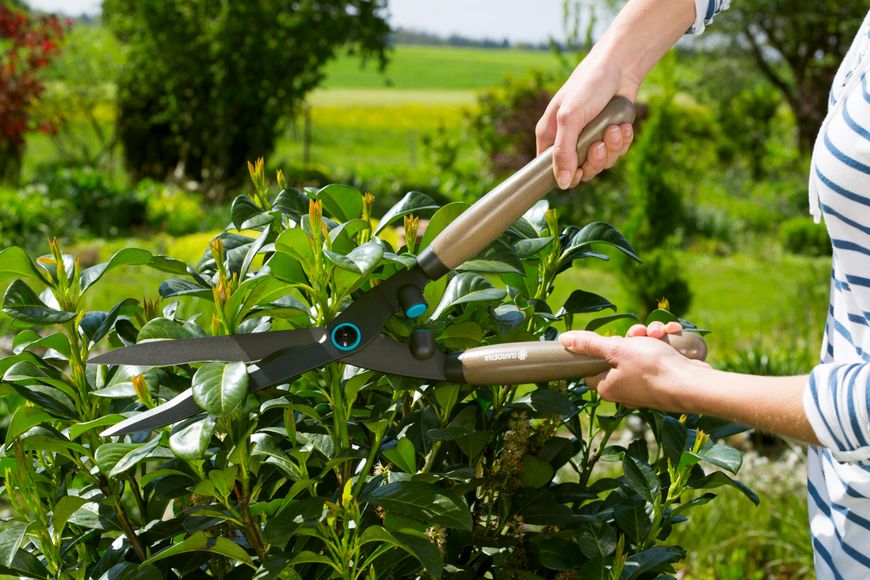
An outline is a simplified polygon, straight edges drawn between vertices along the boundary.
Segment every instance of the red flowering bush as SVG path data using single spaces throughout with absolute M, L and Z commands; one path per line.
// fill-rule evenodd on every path
M 24 145 L 24 138 L 27 131 L 32 129 L 30 114 L 33 103 L 38 99 L 44 88 L 38 74 L 59 51 L 59 43 L 63 36 L 64 23 L 55 16 L 33 16 L 7 3 L 0 3 L 0 181 L 17 181 Z M 38 128 L 47 132 L 55 129 L 49 125 L 44 125 Z

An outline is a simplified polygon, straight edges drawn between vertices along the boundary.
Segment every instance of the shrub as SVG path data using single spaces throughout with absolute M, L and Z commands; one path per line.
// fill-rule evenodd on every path
M 202 230 L 207 220 L 207 215 L 198 196 L 170 184 L 159 183 L 149 180 L 143 180 L 137 187 L 136 192 L 139 198 L 144 201 L 146 208 L 146 217 L 148 225 L 157 231 L 164 231 L 173 235 L 181 235 Z
M 67 223 L 71 209 L 65 200 L 52 197 L 44 184 L 33 184 L 26 187 L 17 189 L 9 188 L 0 188 L 0 205 L 3 209 L 0 213 L 0 248 L 16 245 L 32 248 L 42 244 L 55 231 L 61 231 Z
M 689 510 L 714 498 L 709 489 L 732 485 L 756 502 L 754 494 L 726 473 L 739 469 L 740 452 L 709 439 L 733 433 L 735 427 L 695 416 L 681 418 L 604 403 L 579 380 L 524 386 L 473 387 L 396 377 L 333 363 L 278 386 L 245 396 L 244 375 L 202 387 L 229 404 L 171 427 L 106 439 L 98 431 L 190 387 L 202 365 L 149 368 L 87 365 L 93 350 L 147 340 L 321 326 L 333 319 L 352 295 L 415 263 L 414 256 L 464 208 L 454 203 L 440 208 L 424 195 L 410 192 L 379 221 L 382 229 L 404 216 L 406 246 L 390 247 L 370 222 L 371 197 L 339 184 L 301 192 L 284 188 L 270 203 L 260 166 L 254 168 L 256 195 L 234 200 L 231 227 L 214 238 L 199 263 L 190 265 L 130 247 L 119 251 L 107 263 L 83 270 L 53 242 L 50 254 L 33 261 L 17 247 L 0 252 L 0 272 L 15 278 L 4 295 L 3 310 L 26 328 L 15 337 L 16 353 L 0 360 L 1 394 L 29 401 L 16 409 L 7 430 L 3 494 L 19 514 L 5 523 L 0 544 L 0 573 L 31 576 L 136 577 L 328 578 L 529 576 L 565 579 L 575 574 L 645 579 L 669 572 L 686 552 L 666 539 Z M 554 339 L 556 324 L 578 312 L 594 312 L 613 307 L 606 299 L 577 290 L 555 314 L 545 303 L 559 274 L 603 242 L 631 255 L 631 247 L 609 224 L 561 228 L 554 213 L 541 202 L 479 260 L 426 287 L 427 311 L 421 320 L 450 349 L 534 338 Z M 125 299 L 106 312 L 82 312 L 81 296 L 122 264 L 156 267 L 177 276 L 161 284 L 162 304 Z M 649 434 L 621 447 L 610 440 L 628 416 L 640 418 Z M 383 330 L 396 339 L 407 339 L 416 323 L 394 316 Z M 602 477 L 596 466 L 603 460 L 620 467 L 614 477 Z M 431 217 L 425 234 L 417 236 L 417 216 Z M 702 461 L 725 469 L 706 474 Z M 708 492 L 685 502 L 694 489 Z
M 644 254 L 644 263 L 635 265 L 629 264 L 622 271 L 622 280 L 633 296 L 639 302 L 638 307 L 641 312 L 648 312 L 665 299 L 668 303 L 671 311 L 678 315 L 683 315 L 689 308 L 692 298 L 692 292 L 683 275 L 677 259 L 669 249 L 655 249 Z
M 826 229 L 823 225 L 817 224 L 809 217 L 794 217 L 782 223 L 779 232 L 779 238 L 784 248 L 792 253 L 808 256 L 823 256 L 830 255 L 832 250 L 831 243 Z
M 128 233 L 131 227 L 145 224 L 145 205 L 134 192 L 119 185 L 106 174 L 88 167 L 61 169 L 44 180 L 48 187 L 48 195 L 66 201 L 72 209 L 71 222 L 75 219 L 79 227 L 94 236 L 107 238 Z

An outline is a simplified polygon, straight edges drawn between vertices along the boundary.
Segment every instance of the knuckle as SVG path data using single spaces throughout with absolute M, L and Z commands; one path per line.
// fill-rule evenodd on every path
M 569 105 L 562 105 L 559 109 L 556 114 L 556 119 L 559 124 L 562 125 L 574 122 L 577 117 L 577 110 L 573 107 Z

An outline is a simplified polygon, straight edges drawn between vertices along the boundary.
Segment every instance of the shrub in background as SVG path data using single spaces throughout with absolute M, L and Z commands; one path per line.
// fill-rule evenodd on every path
M 275 387 L 247 395 L 245 365 L 216 363 L 157 368 L 87 365 L 92 351 L 142 341 L 320 326 L 329 322 L 352 296 L 405 267 L 466 205 L 457 202 L 440 207 L 424 194 L 409 193 L 374 224 L 370 196 L 339 184 L 301 192 L 285 188 L 270 200 L 261 165 L 252 166 L 256 192 L 234 200 L 231 227 L 214 238 L 196 265 L 132 248 L 122 249 L 107 262 L 84 270 L 54 242 L 48 255 L 33 260 L 17 247 L 0 252 L 0 275 L 9 280 L 2 308 L 23 330 L 14 338 L 14 353 L 0 361 L 0 392 L 15 409 L 5 433 L 2 492 L 18 515 L 3 523 L 0 572 L 31 577 L 70 575 L 85 577 L 359 578 L 428 576 L 451 578 L 492 576 L 650 578 L 669 573 L 686 552 L 667 538 L 691 509 L 714 499 L 713 489 L 731 485 L 757 503 L 756 495 L 730 476 L 741 466 L 740 452 L 715 440 L 740 428 L 696 416 L 680 417 L 604 403 L 579 380 L 521 387 L 436 384 L 352 368 L 336 362 Z M 418 323 L 430 327 L 449 350 L 507 341 L 556 338 L 556 324 L 572 325 L 574 315 L 615 308 L 604 298 L 578 289 L 556 310 L 545 303 L 558 276 L 576 262 L 602 256 L 594 250 L 608 246 L 632 257 L 630 244 L 607 223 L 563 227 L 542 201 L 477 259 L 426 288 L 428 310 L 418 322 L 394 316 L 383 330 L 398 340 L 406 338 Z M 161 303 L 127 298 L 104 312 L 83 312 L 82 296 L 123 264 L 157 268 L 173 275 L 160 286 Z M 192 386 L 207 413 L 168 427 L 107 440 L 100 430 Z M 638 417 L 647 436 L 622 446 L 611 439 L 628 417 Z M 403 221 L 405 245 L 391 246 L 382 234 Z M 589 323 L 591 329 L 626 315 L 608 315 Z M 430 217 L 425 234 L 417 235 L 418 217 Z M 608 461 L 607 478 L 597 467 Z
M 779 237 L 784 249 L 792 253 L 808 256 L 824 256 L 831 255 L 832 249 L 830 238 L 824 225 L 815 223 L 810 217 L 794 217 L 782 223 L 779 230 Z
M 180 235 L 204 230 L 204 224 L 208 219 L 208 215 L 202 204 L 200 196 L 173 185 L 161 183 L 150 180 L 143 180 L 136 188 L 137 197 L 144 202 L 147 224 L 156 231 L 164 231 L 172 235 Z

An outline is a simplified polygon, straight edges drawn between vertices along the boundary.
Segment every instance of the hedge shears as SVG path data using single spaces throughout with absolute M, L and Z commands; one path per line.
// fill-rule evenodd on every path
M 247 334 L 145 342 L 123 347 L 92 358 L 90 363 L 147 366 L 162 366 L 211 361 L 247 363 L 249 392 L 288 382 L 297 376 L 335 361 L 378 372 L 433 381 L 480 385 L 523 384 L 591 376 L 609 369 L 605 361 L 568 351 L 557 341 L 516 342 L 478 347 L 455 353 L 442 353 L 429 329 L 414 330 L 407 343 L 392 339 L 381 332 L 389 317 L 398 311 L 413 320 L 428 310 L 422 292 L 427 283 L 438 279 L 483 250 L 557 185 L 552 169 L 552 146 L 473 204 L 437 236 L 417 257 L 415 266 L 399 272 L 355 297 L 350 305 L 327 326 Z M 203 413 L 189 389 L 169 401 L 124 420 L 103 432 L 103 436 L 120 435 L 157 428 Z M 581 165 L 591 144 L 601 140 L 606 127 L 635 121 L 635 108 L 629 100 L 616 96 L 579 136 L 577 150 Z M 699 336 L 688 333 L 668 335 L 663 338 L 687 357 L 704 360 L 707 346 Z

